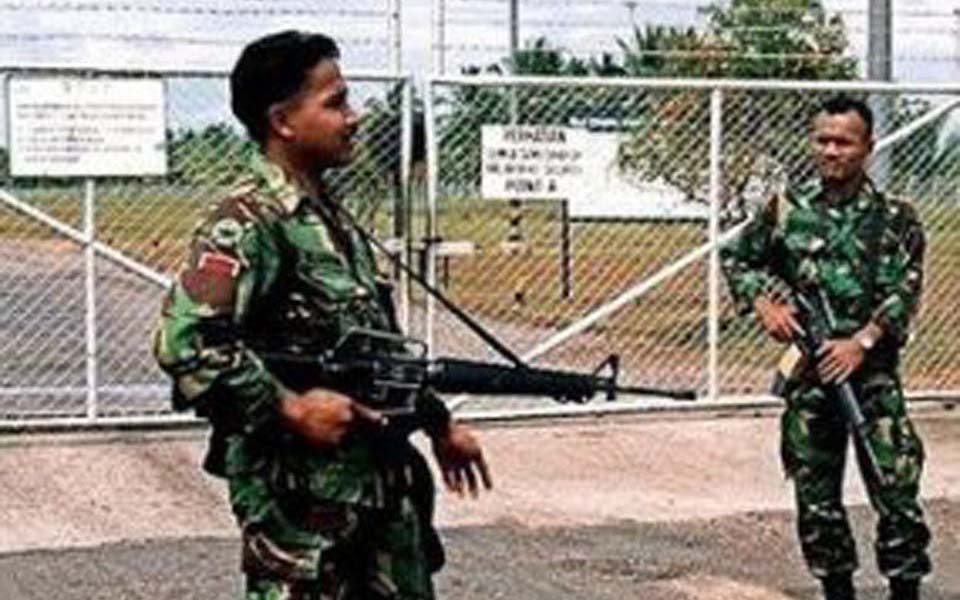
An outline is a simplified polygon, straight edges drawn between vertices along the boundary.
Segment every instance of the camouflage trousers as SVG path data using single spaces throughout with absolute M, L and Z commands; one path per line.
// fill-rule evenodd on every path
M 432 575 L 443 563 L 442 547 L 430 522 L 432 507 L 421 506 L 422 498 L 403 487 L 388 490 L 385 506 L 376 508 L 341 502 L 282 497 L 274 493 L 267 478 L 252 473 L 229 478 L 231 502 L 242 528 L 242 566 L 246 579 L 245 600 L 430 600 L 434 599 Z
M 803 554 L 810 571 L 817 577 L 857 570 L 858 562 L 854 540 L 842 500 L 842 488 L 849 435 L 839 408 L 838 399 L 832 390 L 815 384 L 798 383 L 788 386 L 786 393 L 787 407 L 781 422 L 781 453 L 785 471 L 794 481 L 798 516 L 797 527 Z M 884 476 L 884 485 L 866 485 L 870 502 L 879 515 L 875 546 L 878 569 L 887 577 L 919 578 L 930 571 L 931 565 L 926 550 L 930 537 L 917 497 L 924 458 L 923 446 L 908 417 L 899 380 L 895 375 L 882 371 L 859 373 L 852 382 L 865 417 L 870 424 L 868 439 Z M 857 450 L 857 458 L 863 473 L 864 458 Z

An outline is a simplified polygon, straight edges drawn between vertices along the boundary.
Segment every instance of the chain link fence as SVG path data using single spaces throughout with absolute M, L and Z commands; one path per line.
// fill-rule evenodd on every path
M 958 282 L 954 268 L 958 165 L 950 132 L 958 101 L 957 88 L 916 88 L 865 84 L 710 82 L 455 77 L 434 79 L 426 95 L 432 109 L 433 235 L 440 240 L 468 242 L 472 253 L 436 258 L 447 265 L 435 274 L 451 296 L 521 354 L 542 364 L 589 371 L 611 352 L 621 355 L 623 383 L 695 388 L 710 398 L 765 394 L 779 348 L 763 336 L 751 318 L 737 315 L 720 280 L 714 250 L 769 195 L 813 175 L 808 154 L 809 122 L 822 100 L 841 91 L 867 99 L 877 109 L 880 144 L 873 165 L 875 179 L 892 195 L 908 198 L 919 210 L 929 238 L 925 303 L 905 359 L 906 387 L 915 393 L 957 393 L 960 363 L 949 339 L 960 318 L 952 308 Z M 578 201 L 489 199 L 482 197 L 482 127 L 493 124 L 547 126 L 594 130 L 597 144 L 583 153 L 602 153 L 612 131 L 618 147 L 609 167 L 621 185 L 586 199 L 589 204 L 619 206 L 603 218 L 566 218 Z M 435 353 L 493 354 L 441 308 L 433 307 Z M 678 218 L 657 205 L 665 190 L 682 201 L 695 216 Z
M 161 176 L 90 179 L 11 177 L 5 162 L 0 184 L 0 294 L 4 308 L 0 321 L 0 353 L 5 357 L 0 383 L 0 422 L 24 423 L 41 420 L 135 419 L 169 415 L 169 382 L 156 366 L 149 351 L 151 334 L 166 288 L 184 257 L 190 235 L 204 208 L 224 196 L 232 180 L 243 171 L 244 154 L 254 151 L 241 128 L 230 114 L 225 73 L 127 73 L 81 70 L 7 70 L 0 70 L 5 99 L 11 82 L 19 77 L 161 79 L 165 86 L 167 175 Z M 354 105 L 364 116 L 358 136 L 357 159 L 350 168 L 336 173 L 330 182 L 357 213 L 386 237 L 395 237 L 395 217 L 404 203 L 410 140 L 410 80 L 394 75 L 362 74 L 348 77 Z
M 884 85 L 544 79 L 440 78 L 428 83 L 423 96 L 428 157 L 425 170 L 412 159 L 416 121 L 410 80 L 373 74 L 351 77 L 351 94 L 365 115 L 356 162 L 333 182 L 351 207 L 384 239 L 394 238 L 408 248 L 408 260 L 516 352 L 532 363 L 587 371 L 613 352 L 620 354 L 623 384 L 695 388 L 710 398 L 763 394 L 777 353 L 749 318 L 735 315 L 713 261 L 717 241 L 728 238 L 758 203 L 783 186 L 811 175 L 807 152 L 808 119 L 822 99 L 840 89 L 869 99 L 882 115 L 874 177 L 892 194 L 909 198 L 922 214 L 929 240 L 926 300 L 905 363 L 907 388 L 915 393 L 955 395 L 960 371 L 951 335 L 960 318 L 951 307 L 956 285 L 958 158 L 952 124 L 960 98 L 958 88 Z M 0 291 L 5 309 L 0 321 L 0 351 L 5 358 L 0 383 L 0 422 L 23 425 L 61 421 L 169 419 L 167 382 L 149 356 L 149 337 L 165 288 L 179 265 L 201 209 L 222 194 L 250 146 L 228 112 L 224 74 L 110 73 L 111 77 L 161 77 L 166 88 L 168 173 L 161 177 L 74 179 L 11 178 L 5 171 L 0 187 Z M 558 126 L 597 135 L 597 155 L 617 149 L 607 156 L 613 194 L 592 187 L 584 201 L 489 199 L 481 195 L 484 125 Z M 502 359 L 415 285 L 401 282 L 400 303 L 410 334 L 428 339 L 434 354 Z M 12 77 L 50 75 L 44 71 L 2 71 L 4 91 Z M 540 407 L 540 400 L 481 405 L 485 407 Z M 104 77 L 104 72 L 66 71 L 57 76 Z

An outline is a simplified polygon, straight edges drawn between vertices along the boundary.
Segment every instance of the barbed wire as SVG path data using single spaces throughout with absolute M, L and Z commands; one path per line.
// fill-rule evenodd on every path
M 385 15 L 385 11 L 354 9 L 319 9 L 315 8 L 266 6 L 262 8 L 229 8 L 197 5 L 145 4 L 106 2 L 89 3 L 62 1 L 49 1 L 33 3 L 11 2 L 0 2 L 0 10 L 4 11 L 80 12 L 84 13 L 113 12 L 163 14 L 221 16 L 242 16 L 246 17 L 265 16 L 325 16 L 357 18 L 376 18 Z
M 850 56 L 818 53 L 749 53 L 719 50 L 631 50 L 632 55 L 697 59 L 704 58 L 748 58 L 762 60 L 800 59 L 807 60 L 849 60 L 855 57 Z M 477 50 L 488 51 L 509 51 L 509 45 L 469 44 L 447 44 L 433 46 L 437 48 Z
M 581 6 L 585 5 L 628 8 L 631 0 L 521 0 L 520 9 L 524 6 L 551 7 L 562 6 Z M 705 7 L 701 4 L 691 2 L 634 0 L 633 2 L 638 13 L 650 8 L 694 10 L 703 13 Z M 802 7 L 739 7 L 731 10 L 738 14 L 761 14 L 765 15 L 808 14 L 810 9 Z M 900 9 L 893 12 L 895 16 L 935 18 L 952 17 L 957 16 L 953 10 L 920 9 Z M 456 10 L 462 10 L 468 6 L 483 5 L 507 6 L 508 0 L 445 0 L 448 5 L 456 5 Z M 837 13 L 867 15 L 867 9 L 850 5 L 824 9 L 825 14 L 833 14 Z
M 606 30 L 629 29 L 634 25 L 627 20 L 621 22 L 609 21 L 588 21 L 573 19 L 566 21 L 562 20 L 522 19 L 519 25 L 559 29 L 568 28 L 572 26 L 597 28 Z M 448 26 L 467 27 L 478 27 L 487 26 L 507 28 L 508 20 L 504 18 L 482 19 L 451 18 L 445 21 Z M 960 33 L 960 24 L 951 26 L 929 27 L 918 27 L 900 26 L 893 29 L 893 34 L 927 34 L 931 33 L 954 34 Z M 718 28 L 719 31 L 770 33 L 797 29 L 797 25 L 792 24 L 785 25 L 731 26 Z M 865 32 L 869 29 L 864 25 L 851 24 L 844 23 L 844 29 L 849 32 Z M 679 30 L 686 30 L 694 25 L 676 26 Z M 645 30 L 640 26 L 641 31 Z
M 835 55 L 812 53 L 750 53 L 727 51 L 706 51 L 694 50 L 688 51 L 666 50 L 655 50 L 635 51 L 631 50 L 631 54 L 636 55 L 666 58 L 689 59 L 704 59 L 773 60 L 846 61 L 862 61 L 865 57 L 853 54 Z M 507 44 L 446 44 L 442 45 L 433 44 L 434 50 L 441 47 L 445 50 L 475 52 L 501 53 L 504 57 L 511 50 Z M 919 54 L 917 55 L 899 55 L 896 60 L 906 62 L 955 62 L 960 61 L 960 54 L 933 54 L 927 55 Z M 579 50 L 573 45 L 568 44 L 560 50 Z
M 56 32 L 30 33 L 18 33 L 0 32 L 0 41 L 17 43 L 24 42 L 80 41 L 93 40 L 99 41 L 133 43 L 170 43 L 190 45 L 231 46 L 241 46 L 249 43 L 249 39 L 206 38 L 186 36 L 179 36 L 140 34 L 115 34 Z M 388 43 L 387 38 L 361 37 L 342 37 L 338 39 L 343 43 L 351 45 L 384 45 Z

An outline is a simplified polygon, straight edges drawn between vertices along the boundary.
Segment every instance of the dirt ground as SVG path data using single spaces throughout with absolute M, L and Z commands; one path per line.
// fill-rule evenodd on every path
M 796 544 L 789 484 L 782 479 L 776 457 L 776 413 L 738 414 L 643 416 L 482 426 L 481 432 L 496 478 L 496 489 L 474 501 L 441 494 L 438 519 L 448 550 L 448 565 L 436 579 L 440 597 L 473 600 L 497 598 L 610 600 L 629 597 L 654 600 L 818 598 L 816 583 L 806 575 Z M 195 471 L 204 440 L 197 431 L 144 434 L 135 432 L 0 438 L 0 592 L 2 600 L 78 600 L 115 599 L 189 600 L 237 598 L 241 587 L 236 536 L 224 505 L 221 485 Z M 932 551 L 936 569 L 924 591 L 929 600 L 960 600 L 960 413 L 936 407 L 913 412 L 930 455 L 922 489 L 934 539 Z M 886 596 L 871 555 L 874 515 L 864 505 L 860 483 L 851 475 L 846 487 L 863 566 L 857 579 L 861 599 L 878 600 Z

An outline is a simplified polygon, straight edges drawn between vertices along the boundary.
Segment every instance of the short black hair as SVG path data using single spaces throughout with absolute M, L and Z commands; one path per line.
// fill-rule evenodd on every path
M 872 111 L 865 101 L 847 96 L 843 95 L 839 95 L 827 99 L 821 106 L 817 114 L 838 115 L 850 112 L 855 112 L 861 118 L 865 125 L 867 137 L 872 137 L 874 125 L 874 117 Z
M 231 107 L 234 114 L 246 128 L 251 138 L 261 145 L 266 141 L 268 130 L 268 108 L 274 104 L 290 98 L 301 90 L 311 69 L 323 60 L 340 58 L 340 51 L 334 40 L 323 34 L 287 30 L 257 39 L 246 46 L 237 61 L 230 76 Z

